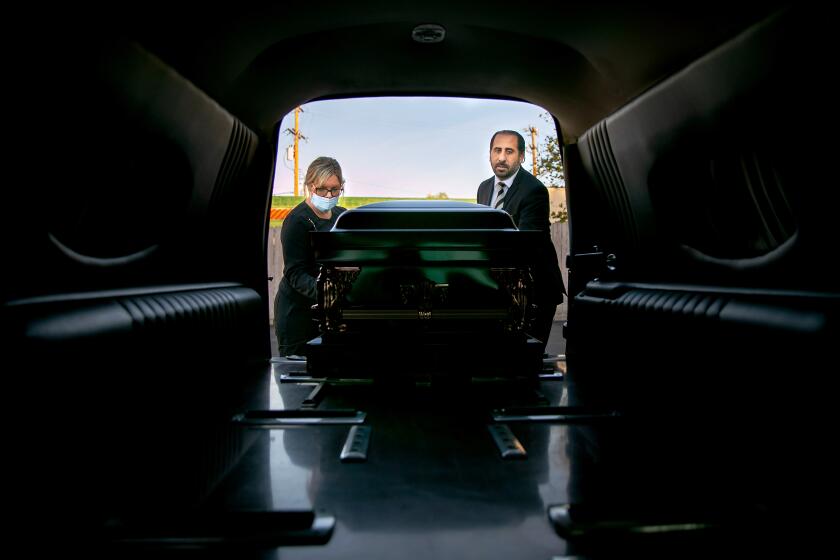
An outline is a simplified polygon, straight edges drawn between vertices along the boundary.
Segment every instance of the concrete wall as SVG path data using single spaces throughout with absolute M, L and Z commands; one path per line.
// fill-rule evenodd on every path
M 549 200 L 550 212 L 553 215 L 563 209 L 567 208 L 566 191 L 565 187 L 548 187 Z
M 282 275 L 284 264 L 280 234 L 281 227 L 269 228 L 268 243 L 268 253 L 267 264 L 269 281 L 268 285 L 269 297 L 269 313 L 270 323 L 274 325 L 274 302 L 276 294 Z
M 562 223 L 556 222 L 551 225 L 551 235 L 553 244 L 558 257 L 558 260 L 563 277 L 565 286 L 568 288 L 568 271 L 566 267 L 566 257 L 569 252 L 569 237 L 568 222 Z M 558 306 L 555 316 L 555 320 L 565 320 L 567 317 L 568 297 L 565 297 L 563 303 Z

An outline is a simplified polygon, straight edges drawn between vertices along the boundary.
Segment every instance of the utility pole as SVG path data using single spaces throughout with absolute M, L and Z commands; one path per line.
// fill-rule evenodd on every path
M 298 191 L 299 169 L 299 151 L 298 147 L 299 143 L 299 118 L 300 108 L 299 106 L 295 108 L 295 119 L 294 142 L 294 196 L 297 197 L 299 193 Z
M 533 175 L 536 176 L 537 174 L 537 155 L 536 136 L 538 132 L 535 126 L 529 126 L 527 130 L 531 135 L 531 145 L 533 168 Z
M 307 140 L 307 138 L 300 133 L 299 124 L 299 115 L 302 110 L 301 106 L 297 106 L 294 113 L 295 119 L 295 128 L 292 130 L 287 128 L 285 132 L 294 136 L 293 154 L 294 162 L 294 184 L 293 193 L 296 198 L 299 194 L 299 144 L 299 139 Z

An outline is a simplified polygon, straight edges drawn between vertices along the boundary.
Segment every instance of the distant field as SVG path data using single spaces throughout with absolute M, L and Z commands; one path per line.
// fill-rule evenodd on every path
M 342 197 L 339 202 L 340 206 L 349 209 L 372 203 L 396 200 L 428 200 L 424 198 L 370 197 Z M 292 208 L 302 201 L 303 197 L 285 196 L 272 196 L 272 208 Z M 283 220 L 270 220 L 270 227 L 281 227 Z M 475 199 L 469 198 L 452 198 L 448 200 L 467 202 L 475 202 Z
M 355 208 L 367 204 L 395 200 L 425 200 L 425 198 L 399 198 L 395 197 L 391 198 L 383 197 L 342 197 L 339 202 L 340 206 L 347 208 Z M 302 201 L 303 197 L 285 196 L 272 196 L 272 208 L 292 208 Z M 463 198 L 453 198 L 448 200 L 471 202 L 475 202 L 475 199 Z

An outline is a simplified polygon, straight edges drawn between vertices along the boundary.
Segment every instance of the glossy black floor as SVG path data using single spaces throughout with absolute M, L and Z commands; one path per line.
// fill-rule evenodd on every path
M 563 500 L 569 468 L 564 461 L 549 460 L 564 453 L 549 453 L 549 447 L 565 446 L 565 435 L 556 425 L 523 423 L 513 430 L 528 456 L 520 460 L 503 460 L 488 428 L 493 423 L 492 412 L 505 406 L 562 403 L 563 383 L 557 376 L 539 392 L 532 383 L 513 382 L 461 383 L 451 388 L 447 383 L 411 384 L 343 384 L 326 386 L 315 408 L 319 410 L 363 410 L 370 435 L 367 459 L 361 462 L 341 462 L 340 455 L 350 428 L 346 425 L 291 426 L 284 429 L 260 429 L 258 439 L 242 461 L 218 489 L 207 506 L 227 510 L 274 510 L 323 509 L 337 519 L 334 533 L 327 545 L 283 548 L 284 557 L 408 557 L 522 557 L 524 542 L 539 557 L 552 557 L 561 542 L 546 521 L 546 504 Z M 288 379 L 304 371 L 304 365 L 277 360 L 266 383 L 271 410 L 299 410 L 316 385 Z
M 792 483 L 782 449 L 774 447 L 771 439 L 753 437 L 755 425 L 721 426 L 714 422 L 661 418 L 634 418 L 619 411 L 576 406 L 574 375 L 565 361 L 548 362 L 540 379 L 436 379 L 406 382 L 345 380 L 326 384 L 307 377 L 305 364 L 276 358 L 252 390 L 266 409 L 234 418 L 253 443 L 202 507 L 204 512 L 310 512 L 322 527 L 317 531 L 305 526 L 273 541 L 248 539 L 220 548 L 209 541 L 210 551 L 227 557 L 308 558 L 443 558 L 681 557 L 774 556 L 789 542 L 790 527 L 778 523 L 778 489 Z M 208 541 L 195 548 L 153 545 L 152 552 L 207 553 Z M 355 425 L 367 430 L 360 454 L 348 453 Z
M 581 379 L 598 375 L 574 357 L 545 361 L 543 374 L 505 378 L 458 377 L 400 378 L 400 363 L 394 363 L 394 378 L 325 380 L 309 376 L 305 363 L 275 357 L 256 376 L 231 423 L 247 446 L 197 510 L 156 512 L 131 531 L 120 530 L 107 548 L 108 556 L 266 558 L 475 558 L 490 559 L 620 558 L 799 557 L 806 554 L 810 509 L 796 510 L 810 467 L 796 448 L 794 423 L 774 422 L 775 418 L 702 407 L 716 389 L 713 375 L 697 382 L 698 408 L 680 411 L 676 405 L 631 411 L 597 405 L 581 397 Z M 625 376 L 645 376 L 645 362 L 642 356 L 627 356 Z

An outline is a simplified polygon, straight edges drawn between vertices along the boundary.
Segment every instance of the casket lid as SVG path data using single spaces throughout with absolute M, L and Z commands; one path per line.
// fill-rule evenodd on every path
M 332 231 L 383 230 L 407 229 L 420 230 L 507 230 L 516 228 L 510 215 L 504 211 L 473 203 L 443 200 L 408 200 L 372 203 L 344 212 L 336 221 Z

